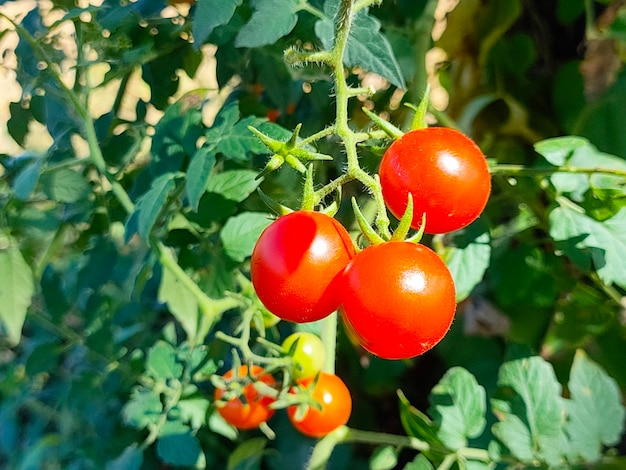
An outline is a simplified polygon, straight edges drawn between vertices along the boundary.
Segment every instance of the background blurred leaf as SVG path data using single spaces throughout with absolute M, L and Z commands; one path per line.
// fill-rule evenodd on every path
M 196 39 L 197 48 L 203 44 L 216 27 L 228 23 L 234 13 L 236 8 L 242 3 L 242 0 L 198 0 L 192 28 L 193 34 Z
M 8 246 L 0 251 L 0 319 L 10 345 L 17 345 L 20 341 L 23 326 L 28 308 L 31 304 L 31 299 L 34 293 L 34 285 L 32 271 L 18 248 L 15 240 L 8 239 Z
M 295 26 L 298 20 L 297 12 L 301 8 L 297 0 L 257 0 L 254 2 L 255 10 L 249 22 L 241 28 L 235 40 L 236 47 L 258 47 L 274 43 L 279 39 L 291 32 Z

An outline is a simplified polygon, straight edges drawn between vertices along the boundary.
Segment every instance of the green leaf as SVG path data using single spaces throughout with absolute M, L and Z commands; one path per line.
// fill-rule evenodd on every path
M 10 345 L 16 345 L 20 342 L 22 329 L 25 319 L 34 291 L 34 283 L 32 271 L 19 250 L 14 240 L 8 239 L 8 246 L 0 251 L 0 319 L 7 335 L 7 339 Z
M 400 418 L 404 429 L 408 436 L 416 438 L 435 445 L 443 445 L 437 434 L 437 426 L 432 422 L 430 418 L 409 403 L 405 395 L 399 389 L 397 393 L 400 401 Z
M 236 448 L 230 455 L 228 459 L 227 470 L 249 470 L 260 469 L 260 463 L 267 444 L 267 440 L 263 438 L 253 438 L 245 441 Z
M 178 434 L 169 434 L 159 438 L 156 447 L 159 458 L 164 462 L 171 465 L 180 466 L 192 466 L 196 464 L 201 456 L 201 448 L 198 439 L 190 432 Z
M 241 5 L 242 0 L 198 0 L 192 24 L 192 31 L 195 41 L 194 40 L 195 47 L 200 47 L 206 40 L 216 27 L 228 23 L 232 17 L 237 7 Z
M 193 396 L 195 397 L 186 398 L 180 401 L 177 405 L 177 407 L 180 411 L 182 421 L 190 423 L 192 429 L 197 430 L 206 424 L 207 412 L 212 402 L 208 398 L 201 396 Z
M 448 267 L 455 281 L 456 295 L 456 301 L 460 302 L 468 297 L 476 285 L 481 282 L 490 263 L 491 250 L 489 230 L 485 223 L 480 219 L 464 229 L 454 233 L 451 242 L 452 246 L 446 248 L 442 256 Z
M 450 449 L 457 450 L 466 446 L 468 438 L 474 438 L 479 436 L 485 428 L 486 398 L 485 389 L 478 384 L 474 376 L 466 370 L 460 367 L 454 367 L 449 369 L 441 380 L 432 390 L 429 398 L 431 405 L 429 412 L 439 428 L 437 434 L 440 440 Z
M 603 445 L 610 446 L 618 443 L 624 430 L 625 409 L 621 402 L 621 394 L 617 383 L 599 366 L 588 358 L 582 350 L 578 350 L 573 361 L 568 384 L 571 399 L 567 401 L 568 415 L 568 420 L 566 424 L 566 431 L 572 441 L 572 447 L 581 458 L 588 462 L 595 462 L 600 458 Z
M 561 22 L 566 23 L 571 23 L 584 12 L 584 0 L 558 0 L 557 7 L 557 17 Z
M 244 212 L 229 219 L 221 230 L 220 235 L 224 250 L 229 257 L 234 261 L 243 262 L 247 257 L 251 255 L 255 244 L 263 230 L 274 221 L 269 214 L 253 212 Z
M 176 349 L 171 345 L 159 339 L 148 352 L 146 363 L 146 369 L 155 379 L 159 380 L 178 379 L 182 376 L 183 370 L 183 365 L 177 361 Z
M 253 2 L 255 10 L 249 22 L 241 28 L 235 40 L 235 47 L 248 47 L 252 48 L 272 44 L 292 31 L 298 20 L 297 12 L 300 8 L 298 0 L 257 0 Z
M 197 143 L 203 132 L 201 104 L 204 98 L 203 92 L 197 90 L 186 94 L 166 109 L 164 114 L 154 128 L 154 136 L 152 137 L 150 170 L 154 176 L 181 171 L 187 158 L 191 158 L 197 152 Z M 165 60 L 171 60 L 172 56 L 167 56 Z M 164 77 L 157 77 L 162 81 Z M 153 87 L 153 91 L 157 88 Z
M 168 269 L 164 268 L 162 274 L 158 292 L 158 301 L 167 304 L 169 310 L 176 319 L 181 325 L 186 334 L 189 339 L 196 339 L 199 328 L 199 314 L 198 303 L 196 298 L 188 288 L 173 274 Z
M 565 402 L 561 395 L 562 390 L 551 365 L 539 356 L 523 357 L 505 362 L 500 369 L 498 384 L 501 388 L 500 394 L 492 400 L 492 405 L 499 422 L 493 425 L 493 434 L 510 449 L 514 456 L 524 462 L 530 462 L 536 459 L 554 465 L 561 463 L 568 449 L 564 433 Z
M 535 144 L 535 150 L 544 157 L 547 161 L 556 166 L 579 168 L 586 168 L 598 170 L 598 172 L 591 175 L 570 173 L 565 172 L 553 174 L 549 179 L 559 193 L 570 193 L 573 199 L 579 201 L 583 200 L 585 192 L 591 187 L 596 189 L 617 190 L 617 188 L 626 186 L 626 178 L 618 175 L 610 175 L 601 172 L 602 169 L 626 171 L 626 161 L 615 156 L 600 151 L 585 138 L 569 136 L 547 139 Z
M 108 462 L 106 466 L 106 470 L 140 470 L 143 463 L 143 452 L 137 448 L 136 444 L 132 444 L 127 447 L 124 450 L 118 457 L 113 460 Z
M 270 151 L 260 141 L 248 128 L 250 126 L 257 127 L 263 122 L 262 119 L 254 117 L 244 118 L 226 132 L 221 135 L 216 146 L 217 150 L 223 154 L 227 158 L 233 160 L 246 161 L 248 158 L 247 152 L 255 154 L 265 154 Z
M 153 390 L 138 388 L 132 392 L 130 398 L 126 403 L 122 409 L 122 416 L 125 424 L 138 429 L 142 429 L 146 427 L 150 424 L 155 424 L 159 421 L 163 408 L 159 394 Z
M 418 454 L 414 459 L 414 460 L 404 466 L 402 470 L 433 470 L 434 468 L 432 464 L 424 454 Z
M 63 349 L 56 341 L 47 341 L 36 346 L 29 355 L 25 365 L 25 372 L 29 375 L 34 376 L 40 373 L 52 370 L 57 366 L 59 360 L 59 356 Z
M 150 234 L 159 216 L 167 201 L 169 195 L 175 186 L 175 173 L 165 173 L 152 181 L 150 189 L 141 196 L 136 204 L 135 211 L 129 219 L 126 225 L 126 232 L 125 237 L 127 241 L 137 232 L 143 240 L 148 240 Z
M 214 150 L 206 145 L 197 150 L 191 160 L 188 168 L 186 172 L 185 193 L 191 207 L 195 211 L 197 211 L 200 199 L 205 191 L 207 182 L 216 162 L 216 156 Z
M 40 180 L 44 191 L 49 198 L 55 201 L 66 203 L 73 203 L 85 198 L 90 194 L 91 190 L 90 186 L 82 175 L 75 171 L 70 169 L 62 169 L 57 171 L 45 173 L 41 175 Z
M 250 194 L 254 192 L 262 181 L 262 179 L 256 179 L 258 173 L 254 171 L 242 169 L 244 170 L 230 170 L 215 174 L 211 176 L 207 184 L 206 190 L 209 192 L 219 194 L 225 198 L 236 202 L 240 202 L 246 199 Z
M 366 70 L 380 75 L 399 88 L 406 89 L 406 85 L 399 65 L 387 38 L 380 31 L 380 21 L 367 13 L 367 8 L 358 12 L 353 22 L 343 60 L 348 67 L 360 66 Z M 339 2 L 335 0 L 327 0 L 324 6 L 324 10 L 328 18 L 315 23 L 315 33 L 326 49 L 332 49 L 335 34 L 334 19 L 338 11 Z
M 555 166 L 563 166 L 567 160 L 576 150 L 584 148 L 589 145 L 588 140 L 582 137 L 574 136 L 565 136 L 554 138 L 546 139 L 536 143 L 534 146 L 535 151 L 541 155 L 550 163 Z
M 215 412 L 210 414 L 208 421 L 208 428 L 213 432 L 233 441 L 238 437 L 238 431 L 234 427 L 225 421 L 219 413 Z
M 388 445 L 384 445 L 376 448 L 370 458 L 369 465 L 370 470 L 390 470 L 396 467 L 398 463 L 398 452 L 395 447 Z
M 43 161 L 42 159 L 37 158 L 32 162 L 25 166 L 18 174 L 13 182 L 13 189 L 17 198 L 24 200 L 28 199 L 28 198 L 34 190 L 39 180 Z
M 206 145 L 214 148 L 216 152 L 221 153 L 228 159 L 239 161 L 246 161 L 248 158 L 248 152 L 255 154 L 264 154 L 270 152 L 267 148 L 247 127 L 251 126 L 264 129 L 271 126 L 261 126 L 266 123 L 263 119 L 252 116 L 240 119 L 239 107 L 237 102 L 231 102 L 222 108 L 219 112 L 212 127 L 206 131 L 205 135 L 206 139 Z M 280 126 L 273 125 L 272 128 L 277 127 L 281 130 Z
M 616 215 L 604 221 L 600 222 L 585 215 L 570 207 L 562 206 L 551 211 L 549 215 L 550 235 L 557 243 L 557 248 L 583 268 L 588 268 L 590 262 L 593 266 L 602 280 L 608 284 L 614 283 L 621 287 L 626 289 L 626 208 L 622 208 Z

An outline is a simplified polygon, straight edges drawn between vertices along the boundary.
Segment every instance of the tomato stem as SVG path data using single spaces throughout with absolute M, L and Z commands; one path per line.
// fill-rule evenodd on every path
M 335 362 L 337 338 L 338 315 L 336 311 L 325 318 L 322 322 L 322 331 L 321 336 L 326 353 L 325 360 L 322 370 L 328 373 L 334 374 L 335 370 Z

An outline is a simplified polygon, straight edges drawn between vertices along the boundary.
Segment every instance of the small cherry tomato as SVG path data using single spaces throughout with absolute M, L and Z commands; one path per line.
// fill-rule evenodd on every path
M 423 245 L 406 242 L 387 242 L 367 247 L 358 253 L 346 269 L 343 301 L 340 311 L 349 335 L 354 338 L 369 352 L 386 359 L 404 359 L 419 355 L 435 346 L 447 332 L 453 319 L 456 307 L 454 282 L 450 272 L 445 264 L 435 252 Z
M 319 403 L 321 410 L 309 405 L 301 418 L 297 417 L 298 406 L 288 407 L 287 412 L 290 420 L 296 429 L 307 436 L 318 438 L 322 437 L 339 427 L 346 424 L 350 416 L 352 408 L 352 401 L 350 393 L 342 379 L 335 375 L 324 372 L 320 372 L 311 394 L 312 399 Z M 302 386 L 307 387 L 314 383 L 315 377 L 308 377 L 297 382 Z
M 271 418 L 274 413 L 274 409 L 269 408 L 270 404 L 275 401 L 274 397 L 260 394 L 251 382 L 243 386 L 242 397 L 235 398 L 228 400 L 224 406 L 217 407 L 218 412 L 227 422 L 236 427 L 243 430 L 256 428 L 262 423 Z M 269 374 L 265 374 L 263 368 L 257 365 L 253 365 L 249 376 L 256 381 L 260 381 L 271 387 L 275 386 L 275 379 Z M 217 387 L 213 395 L 216 401 L 221 400 L 226 390 Z M 238 368 L 238 377 L 248 377 L 248 366 L 243 365 Z M 231 379 L 234 374 L 234 370 L 232 369 L 223 375 L 224 379 Z
M 283 351 L 293 357 L 293 378 L 300 379 L 310 377 L 314 377 L 322 369 L 326 357 L 324 344 L 320 338 L 312 333 L 304 332 L 296 332 L 287 337 L 282 344 Z
M 251 279 L 259 298 L 268 310 L 282 319 L 299 323 L 315 321 L 325 317 L 337 309 L 341 299 L 341 279 L 343 270 L 355 253 L 353 244 L 345 228 L 335 219 L 322 213 L 310 211 L 295 211 L 277 219 L 263 231 L 254 248 L 251 259 Z
M 425 232 L 433 234 L 450 232 L 467 226 L 481 214 L 489 198 L 491 187 L 490 173 L 484 156 L 479 148 L 472 140 L 456 130 L 440 127 L 432 127 L 407 132 L 389 147 L 382 158 L 379 169 L 380 181 L 385 202 L 392 213 L 398 218 L 402 217 L 407 205 L 408 194 L 411 193 L 413 200 L 413 212 L 412 227 L 417 229 L 421 225 L 422 215 L 426 214 Z

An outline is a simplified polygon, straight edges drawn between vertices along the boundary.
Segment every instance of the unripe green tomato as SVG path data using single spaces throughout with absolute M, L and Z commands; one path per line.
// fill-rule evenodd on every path
M 294 367 L 293 368 L 293 375 L 296 380 L 315 376 L 319 373 L 323 366 L 325 361 L 325 348 L 321 339 L 317 336 L 311 333 L 305 332 L 296 332 L 287 337 L 282 344 L 283 350 L 293 358 Z

